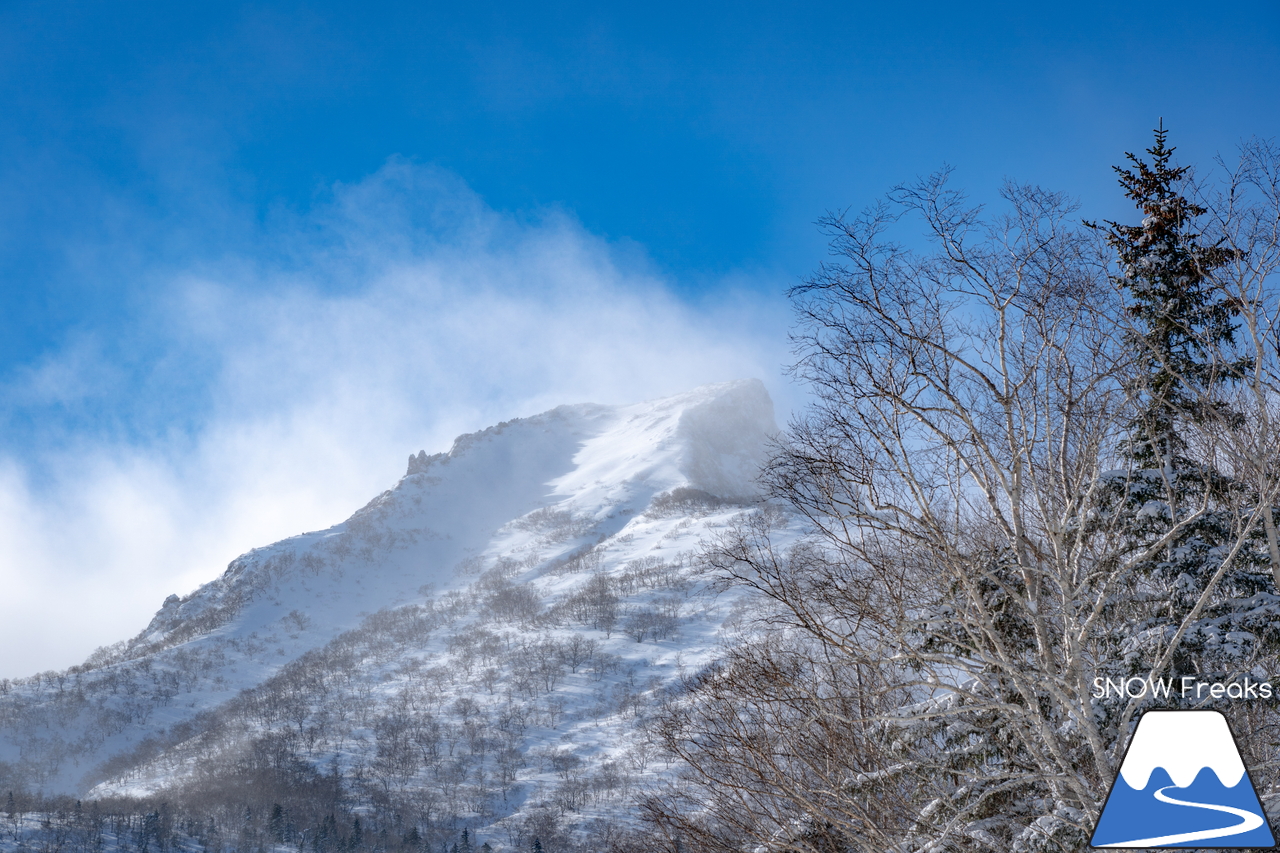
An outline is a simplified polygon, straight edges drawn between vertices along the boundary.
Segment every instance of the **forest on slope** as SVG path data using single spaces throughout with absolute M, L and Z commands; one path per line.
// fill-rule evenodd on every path
M 324 850 L 387 844 L 427 845 L 485 836 L 498 850 L 538 843 L 555 850 L 573 837 L 621 837 L 634 826 L 633 795 L 667 769 L 640 728 L 659 700 L 745 630 L 738 594 L 717 589 L 696 558 L 697 543 L 758 506 L 752 477 L 775 430 L 771 403 L 760 382 L 729 383 L 631 407 L 569 406 L 460 438 L 448 454 L 414 454 L 403 479 L 339 526 L 256 550 L 233 561 L 222 577 L 186 597 L 172 596 L 138 637 L 98 651 L 81 667 L 0 684 L 0 787 L 14 792 L 6 843 L 16 845 L 65 829 L 78 844 L 207 846 L 276 843 Z

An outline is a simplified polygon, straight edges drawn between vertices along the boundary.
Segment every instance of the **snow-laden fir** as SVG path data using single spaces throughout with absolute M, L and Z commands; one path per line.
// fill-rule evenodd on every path
M 424 824 L 439 820 L 493 833 L 550 809 L 574 825 L 625 812 L 634 793 L 665 771 L 637 732 L 637 724 L 665 688 L 709 663 L 740 628 L 742 601 L 734 593 L 713 592 L 696 566 L 697 543 L 756 507 L 754 479 L 776 429 L 771 400 L 760 382 L 743 380 L 631 406 L 570 405 L 459 437 L 448 453 L 411 455 L 406 476 L 339 525 L 258 548 L 235 559 L 222 576 L 186 596 L 172 595 L 138 637 L 101 650 L 71 670 L 0 684 L 0 798 L 8 787 L 83 797 L 142 796 L 255 784 L 246 769 L 268 764 L 307 769 L 312 779 L 337 778 L 355 803 L 388 802 Z

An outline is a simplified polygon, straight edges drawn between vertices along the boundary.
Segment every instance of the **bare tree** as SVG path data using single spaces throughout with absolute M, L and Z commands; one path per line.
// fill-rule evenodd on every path
M 683 697 L 669 704 L 654 729 L 667 751 L 686 760 L 681 782 L 647 802 L 647 815 L 675 846 L 695 838 L 703 849 L 740 849 L 744 842 L 781 850 L 1078 850 L 1084 847 L 1138 712 L 1196 697 L 1095 695 L 1094 678 L 1235 677 L 1276 660 L 1277 591 L 1269 576 L 1280 564 L 1271 516 L 1280 486 L 1273 410 L 1280 401 L 1280 306 L 1272 289 L 1280 227 L 1275 152 L 1255 145 L 1217 197 L 1175 169 L 1131 236 L 1150 242 L 1161 228 L 1196 272 L 1192 279 L 1145 268 L 1152 254 L 1118 259 L 1099 233 L 1080 226 L 1066 197 L 1031 187 L 1006 186 L 1007 214 L 989 219 L 948 186 L 945 172 L 904 188 L 856 218 L 833 217 L 825 221 L 840 259 L 791 292 L 799 314 L 796 373 L 816 394 L 808 414 L 793 423 L 765 476 L 768 492 L 800 515 L 813 536 L 781 539 L 762 513 L 719 540 L 705 557 L 723 576 L 763 592 L 767 631 L 691 682 Z M 932 250 L 912 252 L 888 237 L 904 215 L 924 222 Z M 1143 282 L 1197 289 L 1181 308 L 1144 300 Z M 1198 197 L 1164 219 L 1150 212 L 1184 193 Z

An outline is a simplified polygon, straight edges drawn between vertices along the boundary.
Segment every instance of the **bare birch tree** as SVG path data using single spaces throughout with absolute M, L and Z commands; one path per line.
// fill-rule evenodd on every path
M 1095 696 L 1095 678 L 1262 679 L 1276 671 L 1280 601 L 1271 574 L 1280 570 L 1273 517 L 1280 481 L 1276 427 L 1280 397 L 1280 304 L 1273 289 L 1280 241 L 1276 152 L 1254 144 L 1218 191 L 1168 164 L 1162 130 L 1151 152 L 1166 184 L 1141 199 L 1142 225 L 1085 229 L 1065 196 L 1021 185 L 1005 187 L 1006 214 L 989 218 L 948 186 L 945 172 L 904 188 L 858 217 L 826 220 L 838 259 L 791 292 L 798 312 L 796 375 L 814 390 L 814 405 L 792 426 L 764 478 L 770 494 L 802 517 L 812 534 L 782 547 L 763 512 L 708 549 L 707 562 L 722 575 L 763 592 L 765 629 L 715 668 L 694 678 L 654 725 L 664 747 L 685 761 L 682 781 L 647 803 L 647 816 L 675 847 L 823 851 L 1024 851 L 1084 849 L 1138 713 L 1147 708 L 1213 702 L 1181 693 Z M 1274 715 L 1258 704 L 1222 707 L 1252 731 L 1254 749 L 1271 754 L 1280 737 L 1259 728 Z M 932 250 L 912 252 L 888 238 L 905 217 L 924 222 Z M 1181 288 L 1186 300 L 1159 299 L 1141 288 Z M 1262 762 L 1262 787 L 1274 792 L 1274 769 Z M 1169 251 L 1187 269 L 1156 268 Z M 1133 157 L 1129 177 L 1146 175 L 1147 162 Z M 1123 241 L 1149 248 L 1124 255 Z

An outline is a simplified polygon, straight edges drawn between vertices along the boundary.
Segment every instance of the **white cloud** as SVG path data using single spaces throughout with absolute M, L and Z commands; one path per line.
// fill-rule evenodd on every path
M 672 393 L 706 382 L 756 376 L 787 395 L 777 367 L 786 359 L 786 310 L 781 299 L 729 287 L 694 306 L 675 297 L 645 263 L 586 233 L 568 217 L 551 213 L 534 222 L 495 214 L 453 176 L 394 161 L 363 183 L 339 188 L 324 210 L 271 232 L 270 250 L 173 275 L 154 273 L 156 301 L 120 334 L 148 338 L 149 361 L 135 377 L 130 406 L 169 413 L 125 441 L 75 427 L 57 451 L 0 459 L 0 649 L 0 678 L 71 665 L 101 645 L 137 633 L 169 592 L 184 593 L 217 575 L 231 558 L 251 547 L 338 522 L 399 476 L 409 452 L 443 450 L 457 434 L 571 401 L 626 402 Z M 93 389 L 108 380 L 115 392 L 122 366 L 89 359 L 92 349 L 83 341 L 10 383 L 8 397 L 94 403 Z M 190 412 L 165 408 L 165 394 L 201 401 Z

